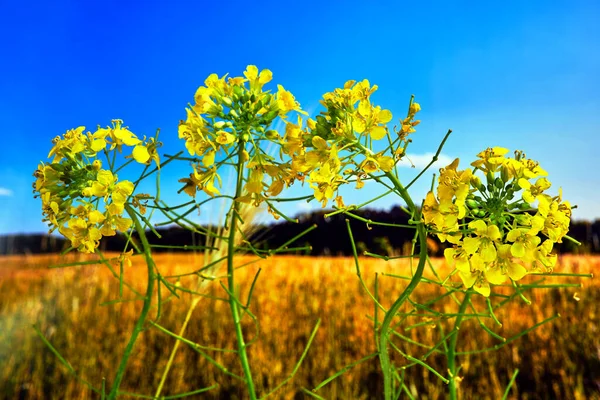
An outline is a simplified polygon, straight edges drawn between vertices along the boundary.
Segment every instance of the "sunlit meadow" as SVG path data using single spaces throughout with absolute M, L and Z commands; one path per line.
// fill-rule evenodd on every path
M 361 288 L 352 258 L 278 256 L 258 261 L 238 271 L 240 296 L 243 300 L 257 271 L 261 269 L 252 299 L 253 312 L 260 316 L 258 333 L 248 316 L 241 321 L 250 343 L 249 356 L 254 370 L 257 393 L 262 396 L 291 374 L 319 318 L 322 322 L 305 358 L 294 378 L 276 392 L 273 398 L 292 399 L 311 398 L 304 392 L 318 387 L 326 379 L 347 367 L 347 371 L 314 392 L 325 399 L 370 399 L 382 397 L 381 372 L 377 361 L 373 326 L 374 306 Z M 65 257 L 53 256 L 3 257 L 0 262 L 0 391 L 6 399 L 96 399 L 89 389 L 73 377 L 36 333 L 33 326 L 38 328 L 80 376 L 98 388 L 113 372 L 139 311 L 140 302 L 113 303 L 119 296 L 119 283 L 102 264 L 51 269 L 48 265 L 97 257 L 71 254 Z M 501 347 L 497 350 L 459 357 L 461 398 L 501 399 L 513 373 L 520 370 L 508 398 L 537 399 L 598 399 L 600 386 L 599 294 L 597 280 L 546 276 L 547 288 L 524 293 L 533 302 L 513 301 L 495 313 L 503 325 L 499 326 L 488 317 L 483 323 L 506 340 L 541 321 L 561 315 L 501 348 L 502 341 L 490 335 L 473 318 L 462 325 L 457 351 Z M 164 397 L 216 385 L 214 389 L 191 398 L 224 399 L 245 398 L 243 383 L 220 372 L 190 346 L 183 344 L 177 354 L 163 390 Z M 207 354 L 239 375 L 242 373 L 234 355 L 210 348 L 236 348 L 227 302 L 203 297 L 195 310 L 185 336 Z M 155 391 L 175 340 L 155 329 L 143 331 L 134 350 L 121 390 L 152 395 Z M 408 281 L 385 274 L 406 275 L 410 269 L 408 260 L 360 259 L 364 282 L 372 289 L 377 272 L 380 298 L 385 306 L 401 292 Z M 437 399 L 446 397 L 448 387 L 427 369 L 418 366 L 405 369 L 406 381 L 416 399 Z M 439 340 L 437 327 L 417 312 L 395 331 L 409 339 L 432 345 Z M 165 275 L 194 271 L 203 261 L 200 255 L 163 254 L 155 256 L 157 268 Z M 193 297 L 182 292 L 181 299 L 164 304 L 158 325 L 177 333 Z M 557 271 L 586 274 L 598 269 L 600 257 L 562 256 Z M 134 257 L 133 266 L 125 271 L 125 280 L 139 290 L 145 286 L 145 266 L 142 257 Z M 441 292 L 438 285 L 421 284 L 413 294 L 413 300 L 423 303 Z M 428 350 L 392 336 L 392 343 L 415 356 Z M 227 294 L 215 280 L 207 286 L 206 295 L 224 299 Z M 444 372 L 445 359 L 435 354 L 426 359 L 431 368 Z M 395 366 L 402 367 L 412 364 L 392 351 Z M 450 271 L 442 259 L 433 261 L 441 275 Z M 435 305 L 437 310 L 449 312 L 457 306 L 450 302 Z M 476 297 L 475 308 L 485 310 L 484 297 Z M 557 279 L 573 287 L 551 288 Z M 155 320 L 156 306 L 150 312 L 150 320 Z M 241 264 L 254 258 L 235 258 Z M 352 367 L 353 363 L 370 356 L 368 360 Z M 402 311 L 411 312 L 410 303 Z

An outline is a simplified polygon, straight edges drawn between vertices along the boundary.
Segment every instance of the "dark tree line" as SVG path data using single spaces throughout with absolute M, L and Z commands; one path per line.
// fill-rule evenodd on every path
M 294 254 L 348 256 L 353 254 L 346 220 L 348 220 L 359 255 L 365 251 L 388 256 L 409 254 L 414 236 L 414 229 L 378 225 L 377 223 L 401 225 L 409 225 L 408 215 L 399 207 L 394 207 L 388 211 L 365 209 L 354 211 L 355 215 L 363 219 L 361 220 L 342 214 L 324 218 L 325 211 L 317 211 L 299 216 L 298 223 L 284 221 L 258 227 L 248 239 L 258 249 L 262 250 L 279 248 L 296 236 L 302 236 L 284 246 Z M 0 255 L 51 253 L 62 251 L 68 247 L 68 242 L 64 238 L 53 235 L 35 234 L 31 235 L 20 234 L 0 236 Z M 578 253 L 583 254 L 600 253 L 600 219 L 593 222 L 583 221 L 572 221 L 569 235 L 583 244 L 578 246 L 567 240 L 557 246 L 560 253 Z M 205 235 L 192 233 L 179 227 L 159 228 L 160 239 L 148 231 L 148 238 L 151 244 L 166 246 L 205 246 Z M 100 249 L 104 251 L 122 251 L 126 238 L 122 235 L 102 238 Z M 428 242 L 429 253 L 433 256 L 441 256 L 447 244 L 441 244 L 437 238 L 429 237 Z M 174 250 L 157 246 L 153 251 L 160 252 Z M 414 252 L 419 251 L 418 244 Z M 368 224 L 363 220 L 372 221 Z

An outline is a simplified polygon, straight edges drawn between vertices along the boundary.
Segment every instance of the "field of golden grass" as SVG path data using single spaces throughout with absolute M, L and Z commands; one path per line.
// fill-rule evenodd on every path
M 44 344 L 32 326 L 36 325 L 82 378 L 100 388 L 104 377 L 110 382 L 142 301 L 112 302 L 119 299 L 119 283 L 102 264 L 48 270 L 50 264 L 73 260 L 76 256 L 61 259 L 57 256 L 0 257 L 0 397 L 8 399 L 90 399 L 98 397 L 73 377 Z M 258 393 L 265 394 L 291 373 L 318 319 L 322 322 L 306 358 L 294 378 L 270 398 L 295 399 L 309 398 L 300 388 L 311 389 L 344 367 L 376 352 L 373 329 L 373 304 L 360 285 L 353 259 L 280 256 L 262 260 L 238 271 L 241 298 L 245 299 L 257 270 L 261 269 L 252 298 L 251 309 L 261 323 L 258 338 L 251 319 L 246 316 L 243 322 L 247 337 L 257 339 L 248 350 Z M 536 399 L 581 399 L 600 398 L 600 335 L 598 331 L 600 295 L 597 279 L 553 277 L 546 282 L 582 283 L 583 287 L 549 288 L 524 293 L 533 303 L 528 305 L 518 298 L 495 313 L 503 325 L 499 326 L 488 318 L 484 323 L 501 337 L 508 338 L 544 319 L 557 314 L 561 316 L 496 351 L 459 356 L 458 363 L 462 366 L 460 392 L 463 399 L 500 399 L 514 370 L 520 370 L 509 398 Z M 220 372 L 189 346 L 182 345 L 178 352 L 162 393 L 170 395 L 219 384 L 218 388 L 192 398 L 223 399 L 244 398 L 239 382 Z M 154 393 L 175 340 L 156 329 L 147 329 L 136 344 L 121 390 L 152 396 Z M 235 341 L 228 303 L 203 297 L 194 312 L 186 334 L 188 339 L 203 346 L 234 349 Z M 376 399 L 380 397 L 381 380 L 377 358 L 373 358 L 352 368 L 316 392 L 325 399 Z M 389 306 L 408 281 L 380 274 L 409 275 L 410 267 L 407 260 L 388 261 L 361 258 L 361 271 L 367 286 L 373 291 L 375 272 L 379 273 L 379 295 L 384 306 Z M 452 319 L 440 322 L 416 312 L 395 329 L 400 334 L 429 346 L 441 338 L 438 325 L 449 329 Z M 418 365 L 405 369 L 406 384 L 416 399 L 445 399 L 446 386 L 431 372 Z M 462 351 L 489 348 L 502 342 L 484 331 L 473 318 L 462 325 L 457 350 Z M 192 300 L 191 294 L 180 292 L 179 296 L 164 304 L 158 324 L 174 332 L 179 330 Z M 155 257 L 161 274 L 168 275 L 193 271 L 203 266 L 201 256 L 161 254 Z M 600 258 L 563 256 L 555 271 L 585 273 L 598 271 Z M 133 266 L 125 271 L 125 281 L 143 291 L 145 267 L 142 259 L 135 257 Z M 230 353 L 206 350 L 209 355 L 235 373 L 242 374 L 236 358 Z M 437 286 L 422 283 L 411 298 L 422 303 L 440 293 Z M 426 352 L 426 347 L 411 345 L 395 337 L 393 343 L 416 358 Z M 445 377 L 445 357 L 434 352 L 426 361 Z M 450 297 L 430 307 L 439 310 L 454 311 L 458 306 Z M 219 297 L 227 296 L 216 280 L 212 281 L 205 293 Z M 442 277 L 449 271 L 443 260 L 432 260 Z M 392 355 L 395 366 L 410 365 L 407 360 L 397 353 Z M 480 296 L 475 296 L 474 307 L 485 312 L 486 306 Z M 123 299 L 132 300 L 134 295 L 125 288 Z M 195 276 L 182 280 L 183 286 L 190 285 Z M 407 304 L 403 311 L 408 312 L 414 308 Z M 163 298 L 170 294 L 163 288 Z

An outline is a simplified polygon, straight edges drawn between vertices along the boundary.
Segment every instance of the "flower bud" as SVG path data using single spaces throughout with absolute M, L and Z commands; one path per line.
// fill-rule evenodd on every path
M 508 168 L 506 165 L 502 165 L 501 168 L 501 178 L 504 183 L 507 183 L 510 178 L 510 176 Z
M 504 187 L 504 183 L 502 179 L 498 177 L 493 181 L 496 187 L 496 188 L 501 189 Z
M 272 95 L 271 94 L 267 94 L 263 96 L 259 103 L 264 107 L 267 107 L 271 101 L 272 97 Z
M 265 114 L 263 118 L 268 121 L 270 122 L 271 121 L 275 118 L 276 118 L 278 114 L 278 110 L 272 110 Z
M 469 199 L 466 201 L 466 205 L 471 209 L 475 210 L 479 205 L 480 204 L 476 201 L 471 199 Z
M 488 185 L 494 182 L 494 175 L 492 171 L 487 171 L 486 177 Z M 489 187 L 488 188 L 489 190 Z
M 237 112 L 233 109 L 230 109 L 229 114 L 235 118 L 239 118 L 239 116 Z
M 221 129 L 227 124 L 223 121 L 219 121 L 217 122 L 213 124 L 215 125 L 213 125 L 215 129 Z
M 243 93 L 242 88 L 240 86 L 236 85 L 233 88 L 234 95 L 236 96 L 238 100 L 242 97 Z
M 518 214 L 520 215 L 516 215 L 514 218 L 517 223 L 522 226 L 530 226 L 531 224 L 531 216 L 528 214 Z
M 481 181 L 478 176 L 473 175 L 470 180 L 470 183 L 472 187 L 479 189 L 481 185 Z
M 531 205 L 529 203 L 525 202 L 524 202 L 520 204 L 519 204 L 518 208 L 521 210 L 527 210 L 531 208 Z
M 223 98 L 222 96 L 222 102 L 229 107 L 231 107 L 233 103 L 232 99 L 228 97 L 224 96 Z
M 266 137 L 270 140 L 276 140 L 280 139 L 278 132 L 275 130 L 268 130 L 265 134 Z
M 248 161 L 250 157 L 248 152 L 244 149 L 242 152 L 242 162 L 244 162 Z

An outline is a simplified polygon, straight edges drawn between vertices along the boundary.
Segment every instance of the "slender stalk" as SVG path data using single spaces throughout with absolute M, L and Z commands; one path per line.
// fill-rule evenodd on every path
M 155 397 L 159 398 L 171 367 L 180 344 L 180 340 L 177 340 L 172 350 L 170 355 L 166 366 L 161 377 L 159 384 L 155 393 Z M 196 307 L 200 300 L 200 297 L 194 298 L 185 318 L 182 328 L 180 329 L 179 336 L 183 336 L 193 313 Z
M 246 349 L 246 344 L 244 340 L 238 303 L 235 298 L 234 259 L 235 252 L 236 248 L 235 243 L 235 237 L 237 230 L 238 217 L 240 204 L 234 200 L 230 210 L 230 216 L 229 233 L 227 253 L 227 277 L 229 292 L 229 302 L 234 324 L 239 357 L 246 381 L 249 396 L 251 400 L 256 400 L 257 398 Z M 240 197 L 242 193 L 243 175 L 243 166 L 244 162 L 243 155 L 245 141 L 240 140 L 238 148 L 238 159 L 236 167 L 237 176 L 236 183 L 235 198 Z
M 154 273 L 154 262 L 151 254 L 150 245 L 145 234 L 145 232 L 135 212 L 130 205 L 126 204 L 125 209 L 134 223 L 135 228 L 140 237 L 143 246 L 143 250 L 147 266 L 147 286 L 142 309 L 123 354 L 114 380 L 112 384 L 110 392 L 108 396 L 108 400 L 113 400 L 117 398 L 119 388 L 125 372 L 127 364 L 135 343 L 140 333 L 144 328 L 144 324 L 150 309 L 154 287 L 154 282 L 155 278 Z
M 420 247 L 419 262 L 412 278 L 408 285 L 403 292 L 388 310 L 380 327 L 379 342 L 379 357 L 384 379 L 384 394 L 386 400 L 392 400 L 392 389 L 393 369 L 391 365 L 389 354 L 389 348 L 390 326 L 397 312 L 413 291 L 421 280 L 425 266 L 427 257 L 427 247 L 425 226 L 421 223 L 417 223 L 416 228 Z M 411 219 L 416 222 L 419 217 L 417 208 L 406 190 L 394 174 L 389 172 L 385 174 L 393 184 L 398 193 L 406 203 L 408 208 L 412 212 Z
M 449 344 L 446 355 L 447 355 L 448 370 L 451 376 L 449 387 L 449 395 L 451 400 L 457 400 L 457 392 L 456 377 L 457 373 L 456 358 L 456 347 L 458 336 L 458 331 L 466 310 L 467 306 L 469 303 L 471 293 L 469 290 L 465 295 L 461 304 L 455 321 L 454 328 L 455 334 L 450 337 Z

